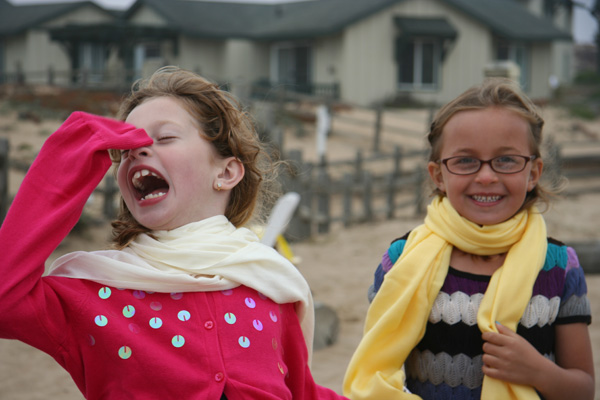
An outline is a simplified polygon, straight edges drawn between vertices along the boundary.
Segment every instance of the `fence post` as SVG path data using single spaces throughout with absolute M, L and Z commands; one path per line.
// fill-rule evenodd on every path
M 117 185 L 113 176 L 109 174 L 105 178 L 105 183 L 103 192 L 104 196 L 103 207 L 103 215 L 109 219 L 113 219 L 116 215 L 114 199 L 115 194 L 119 192 L 119 189 Z
M 285 181 L 281 184 L 285 192 L 293 191 L 300 194 L 300 201 L 297 209 L 291 219 L 285 232 L 285 237 L 290 241 L 300 241 L 311 237 L 311 224 L 309 219 L 311 212 L 312 197 L 310 191 L 304 183 L 308 178 L 309 173 L 307 165 L 303 163 L 301 150 L 290 150 L 287 157 L 290 163 L 290 174 L 281 174 L 281 178 Z
M 351 174 L 345 173 L 343 179 L 343 221 L 344 227 L 349 227 L 352 222 L 352 211 L 353 189 L 353 179 Z
M 373 151 L 376 153 L 380 153 L 380 145 L 382 125 L 383 105 L 382 103 L 377 104 L 375 112 L 376 112 L 375 127 L 373 147 Z
M 387 213 L 386 217 L 393 220 L 395 212 L 395 177 L 396 177 L 395 173 L 390 173 L 392 174 L 387 174 L 385 179 L 387 196 L 386 197 L 387 209 Z
M 317 193 L 317 233 L 328 233 L 330 228 L 331 215 L 330 212 L 330 200 L 331 196 L 329 191 L 330 189 L 330 179 L 327 173 L 326 167 L 326 163 L 322 163 L 318 170 L 316 191 Z
M 355 162 L 355 182 L 359 182 L 362 178 L 363 162 L 362 154 L 361 150 L 357 150 Z
M 365 170 L 363 174 L 363 195 L 364 217 L 364 221 L 373 221 L 373 205 L 372 186 L 373 188 L 371 177 L 369 171 Z
M 402 168 L 401 164 L 402 160 L 402 147 L 400 146 L 395 146 L 394 151 L 394 161 L 393 173 L 394 177 L 399 177 L 401 176 Z
M 9 170 L 9 149 L 10 147 L 8 139 L 4 138 L 0 138 L 0 221 L 3 222 L 9 207 L 8 191 L 9 180 L 8 182 Z
M 424 181 L 426 174 L 421 168 L 417 168 L 416 177 L 415 200 L 415 215 L 422 215 L 424 212 L 424 203 L 423 205 L 424 199 L 423 190 L 424 190 L 423 186 L 425 181 Z

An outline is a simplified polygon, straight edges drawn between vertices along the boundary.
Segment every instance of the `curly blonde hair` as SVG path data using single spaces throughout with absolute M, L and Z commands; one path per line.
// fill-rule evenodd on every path
M 219 88 L 219 86 L 196 74 L 176 67 L 169 66 L 160 68 L 148 79 L 135 82 L 130 93 L 122 103 L 117 117 L 121 120 L 125 120 L 131 111 L 146 100 L 157 97 L 170 97 L 178 100 L 186 110 L 197 122 L 205 139 L 209 141 L 223 158 L 234 157 L 243 163 L 245 171 L 243 178 L 232 190 L 225 214 L 231 223 L 237 227 L 244 225 L 253 217 L 259 219 L 263 217 L 263 206 L 270 203 L 277 193 L 272 184 L 276 181 L 276 163 L 256 132 L 253 120 L 233 95 Z M 113 244 L 118 248 L 124 248 L 141 233 L 148 233 L 152 231 L 140 224 L 133 216 L 121 197 L 121 210 L 116 220 L 112 222 L 113 232 Z M 120 151 L 112 150 L 110 156 L 118 169 L 121 159 Z
M 479 85 L 470 88 L 441 108 L 436 114 L 430 128 L 427 138 L 430 145 L 429 161 L 438 162 L 440 157 L 442 144 L 441 139 L 445 125 L 455 114 L 463 111 L 484 109 L 490 107 L 503 107 L 516 113 L 528 123 L 530 132 L 530 145 L 533 153 L 537 158 L 541 158 L 542 136 L 544 121 L 537 107 L 531 99 L 525 95 L 516 82 L 507 78 L 487 78 Z M 526 197 L 521 209 L 525 209 L 539 202 L 547 206 L 555 192 L 539 182 L 534 189 L 527 193 Z M 439 189 L 435 189 L 433 194 L 444 195 Z

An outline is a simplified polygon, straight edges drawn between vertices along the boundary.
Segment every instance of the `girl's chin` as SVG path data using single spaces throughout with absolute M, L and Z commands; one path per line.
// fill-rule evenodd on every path
M 167 230 L 174 229 L 173 226 L 174 225 L 173 221 L 165 216 L 140 215 L 136 215 L 136 213 L 132 213 L 135 219 L 142 225 L 148 229 L 155 231 L 160 230 Z

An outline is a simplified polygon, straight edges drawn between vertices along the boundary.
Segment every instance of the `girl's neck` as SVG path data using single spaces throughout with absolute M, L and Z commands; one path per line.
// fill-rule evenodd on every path
M 494 254 L 494 255 L 483 256 L 467 253 L 457 248 L 454 248 L 451 255 L 450 264 L 454 269 L 465 272 L 474 274 L 491 276 L 495 271 L 503 265 L 507 253 Z

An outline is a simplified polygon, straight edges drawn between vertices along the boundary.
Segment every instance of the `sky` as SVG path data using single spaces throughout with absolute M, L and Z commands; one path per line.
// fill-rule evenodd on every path
M 576 43 L 594 43 L 595 37 L 598 28 L 597 22 L 591 16 L 589 12 L 582 7 L 574 7 L 574 28 L 573 35 Z M 132 4 L 135 0 L 92 0 L 95 2 L 107 8 L 124 9 Z M 14 4 L 51 3 L 73 1 L 78 0 L 8 0 Z M 274 4 L 299 0 L 235 0 L 237 2 Z M 593 4 L 595 0 L 574 0 L 574 2 L 588 8 Z M 233 1 L 231 0 L 209 0 L 212 1 Z
M 582 7 L 574 7 L 574 28 L 573 35 L 576 43 L 593 43 L 595 40 L 595 36 L 598 30 L 598 26 L 597 23 L 587 10 Z M 593 4 L 595 0 L 576 0 L 576 4 L 581 4 L 589 9 Z

